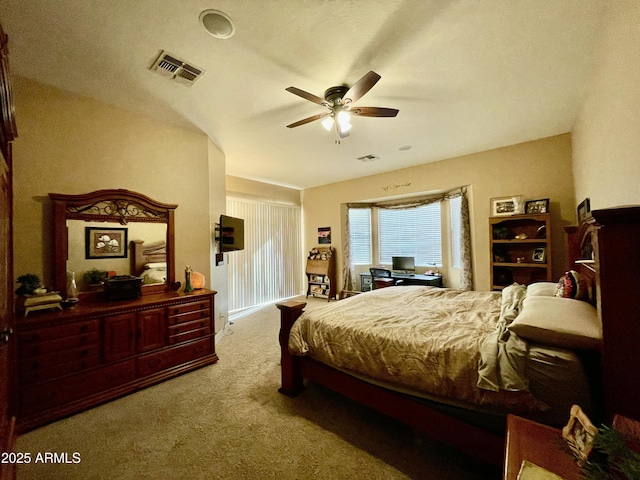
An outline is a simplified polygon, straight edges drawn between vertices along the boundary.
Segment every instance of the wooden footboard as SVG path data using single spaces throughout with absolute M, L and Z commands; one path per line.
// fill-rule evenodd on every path
M 306 303 L 293 301 L 277 304 L 277 308 L 281 311 L 281 327 L 279 337 L 281 349 L 281 365 L 282 385 L 279 392 L 293 398 L 305 389 L 303 382 L 305 378 L 322 385 L 353 400 L 399 421 L 430 437 L 454 447 L 481 461 L 498 466 L 502 466 L 504 451 L 504 437 L 470 424 L 453 416 L 431 408 L 413 397 L 374 385 L 306 357 L 291 355 L 288 348 L 288 340 L 292 326 L 302 313 Z
M 281 312 L 281 327 L 279 337 L 279 341 L 281 348 L 281 387 L 278 391 L 290 397 L 296 397 L 300 392 L 304 390 L 303 378 L 299 363 L 299 358 L 290 354 L 288 347 L 288 340 L 292 326 L 302 313 L 303 309 L 306 305 L 306 302 L 288 301 L 276 305 Z

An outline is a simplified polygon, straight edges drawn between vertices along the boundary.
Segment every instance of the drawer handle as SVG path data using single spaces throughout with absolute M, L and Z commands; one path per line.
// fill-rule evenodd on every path
M 81 326 L 80 330 L 82 333 L 86 333 L 87 332 L 89 327 L 86 324 Z
M 89 355 L 89 350 L 87 349 L 85 349 L 80 352 L 80 353 L 82 357 L 85 357 Z

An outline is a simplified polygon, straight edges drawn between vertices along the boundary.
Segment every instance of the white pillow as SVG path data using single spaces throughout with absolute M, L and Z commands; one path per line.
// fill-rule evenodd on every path
M 557 283 L 549 282 L 538 282 L 530 284 L 527 287 L 526 297 L 539 296 L 555 296 L 557 288 Z
M 574 299 L 551 296 L 534 296 L 524 298 L 521 312 L 511 324 L 508 329 L 522 338 L 541 343 L 569 349 L 599 349 L 602 341 L 602 326 L 597 314 L 597 310 L 589 303 Z
M 144 265 L 144 269 L 156 269 L 160 270 L 162 269 L 166 269 L 168 263 L 164 262 L 152 262 Z

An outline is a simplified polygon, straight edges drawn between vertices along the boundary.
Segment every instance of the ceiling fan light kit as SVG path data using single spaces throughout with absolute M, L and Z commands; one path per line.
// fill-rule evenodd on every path
M 295 87 L 288 87 L 286 90 L 307 100 L 329 109 L 328 113 L 311 116 L 288 125 L 289 129 L 319 120 L 324 128 L 329 131 L 334 127 L 339 138 L 344 138 L 348 136 L 352 126 L 350 122 L 352 114 L 361 116 L 374 117 L 394 117 L 399 113 L 397 109 L 377 107 L 356 107 L 352 105 L 369 91 L 382 77 L 371 70 L 355 83 L 351 88 L 344 86 L 336 86 L 328 88 L 324 93 L 324 99 Z

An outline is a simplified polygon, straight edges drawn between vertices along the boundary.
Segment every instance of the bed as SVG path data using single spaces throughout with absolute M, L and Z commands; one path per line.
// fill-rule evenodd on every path
M 556 284 L 509 288 L 501 292 L 461 292 L 433 287 L 391 287 L 357 295 L 303 314 L 303 302 L 284 302 L 277 305 L 281 312 L 282 385 L 279 392 L 294 397 L 304 390 L 305 381 L 314 381 L 405 423 L 490 464 L 501 465 L 504 445 L 504 422 L 508 411 L 551 424 L 566 422 L 572 402 L 586 407 L 596 421 L 624 412 L 633 419 L 640 415 L 638 388 L 622 381 L 620 370 L 640 372 L 640 363 L 631 352 L 638 349 L 638 335 L 627 341 L 626 356 L 611 346 L 607 334 L 619 340 L 620 332 L 640 333 L 624 309 L 638 314 L 638 306 L 633 304 L 633 296 L 623 298 L 620 291 L 639 286 L 634 274 L 620 265 L 639 264 L 634 246 L 640 243 L 640 207 L 594 211 L 579 227 L 567 228 L 570 277 L 562 278 L 579 282 L 584 299 L 569 298 L 577 293 L 575 288 L 564 297 L 555 297 Z M 626 274 L 623 288 L 610 271 Z M 344 320 L 349 325 L 347 331 L 338 325 Z M 620 249 L 620 238 L 624 238 L 625 251 Z M 607 362 L 599 362 L 604 351 Z M 361 315 L 366 307 L 370 315 Z M 486 357 L 486 351 L 497 353 Z
M 143 285 L 154 285 L 167 283 L 167 254 L 165 241 L 149 242 L 145 243 L 145 240 L 133 240 L 130 242 L 131 252 L 131 274 L 143 278 Z

